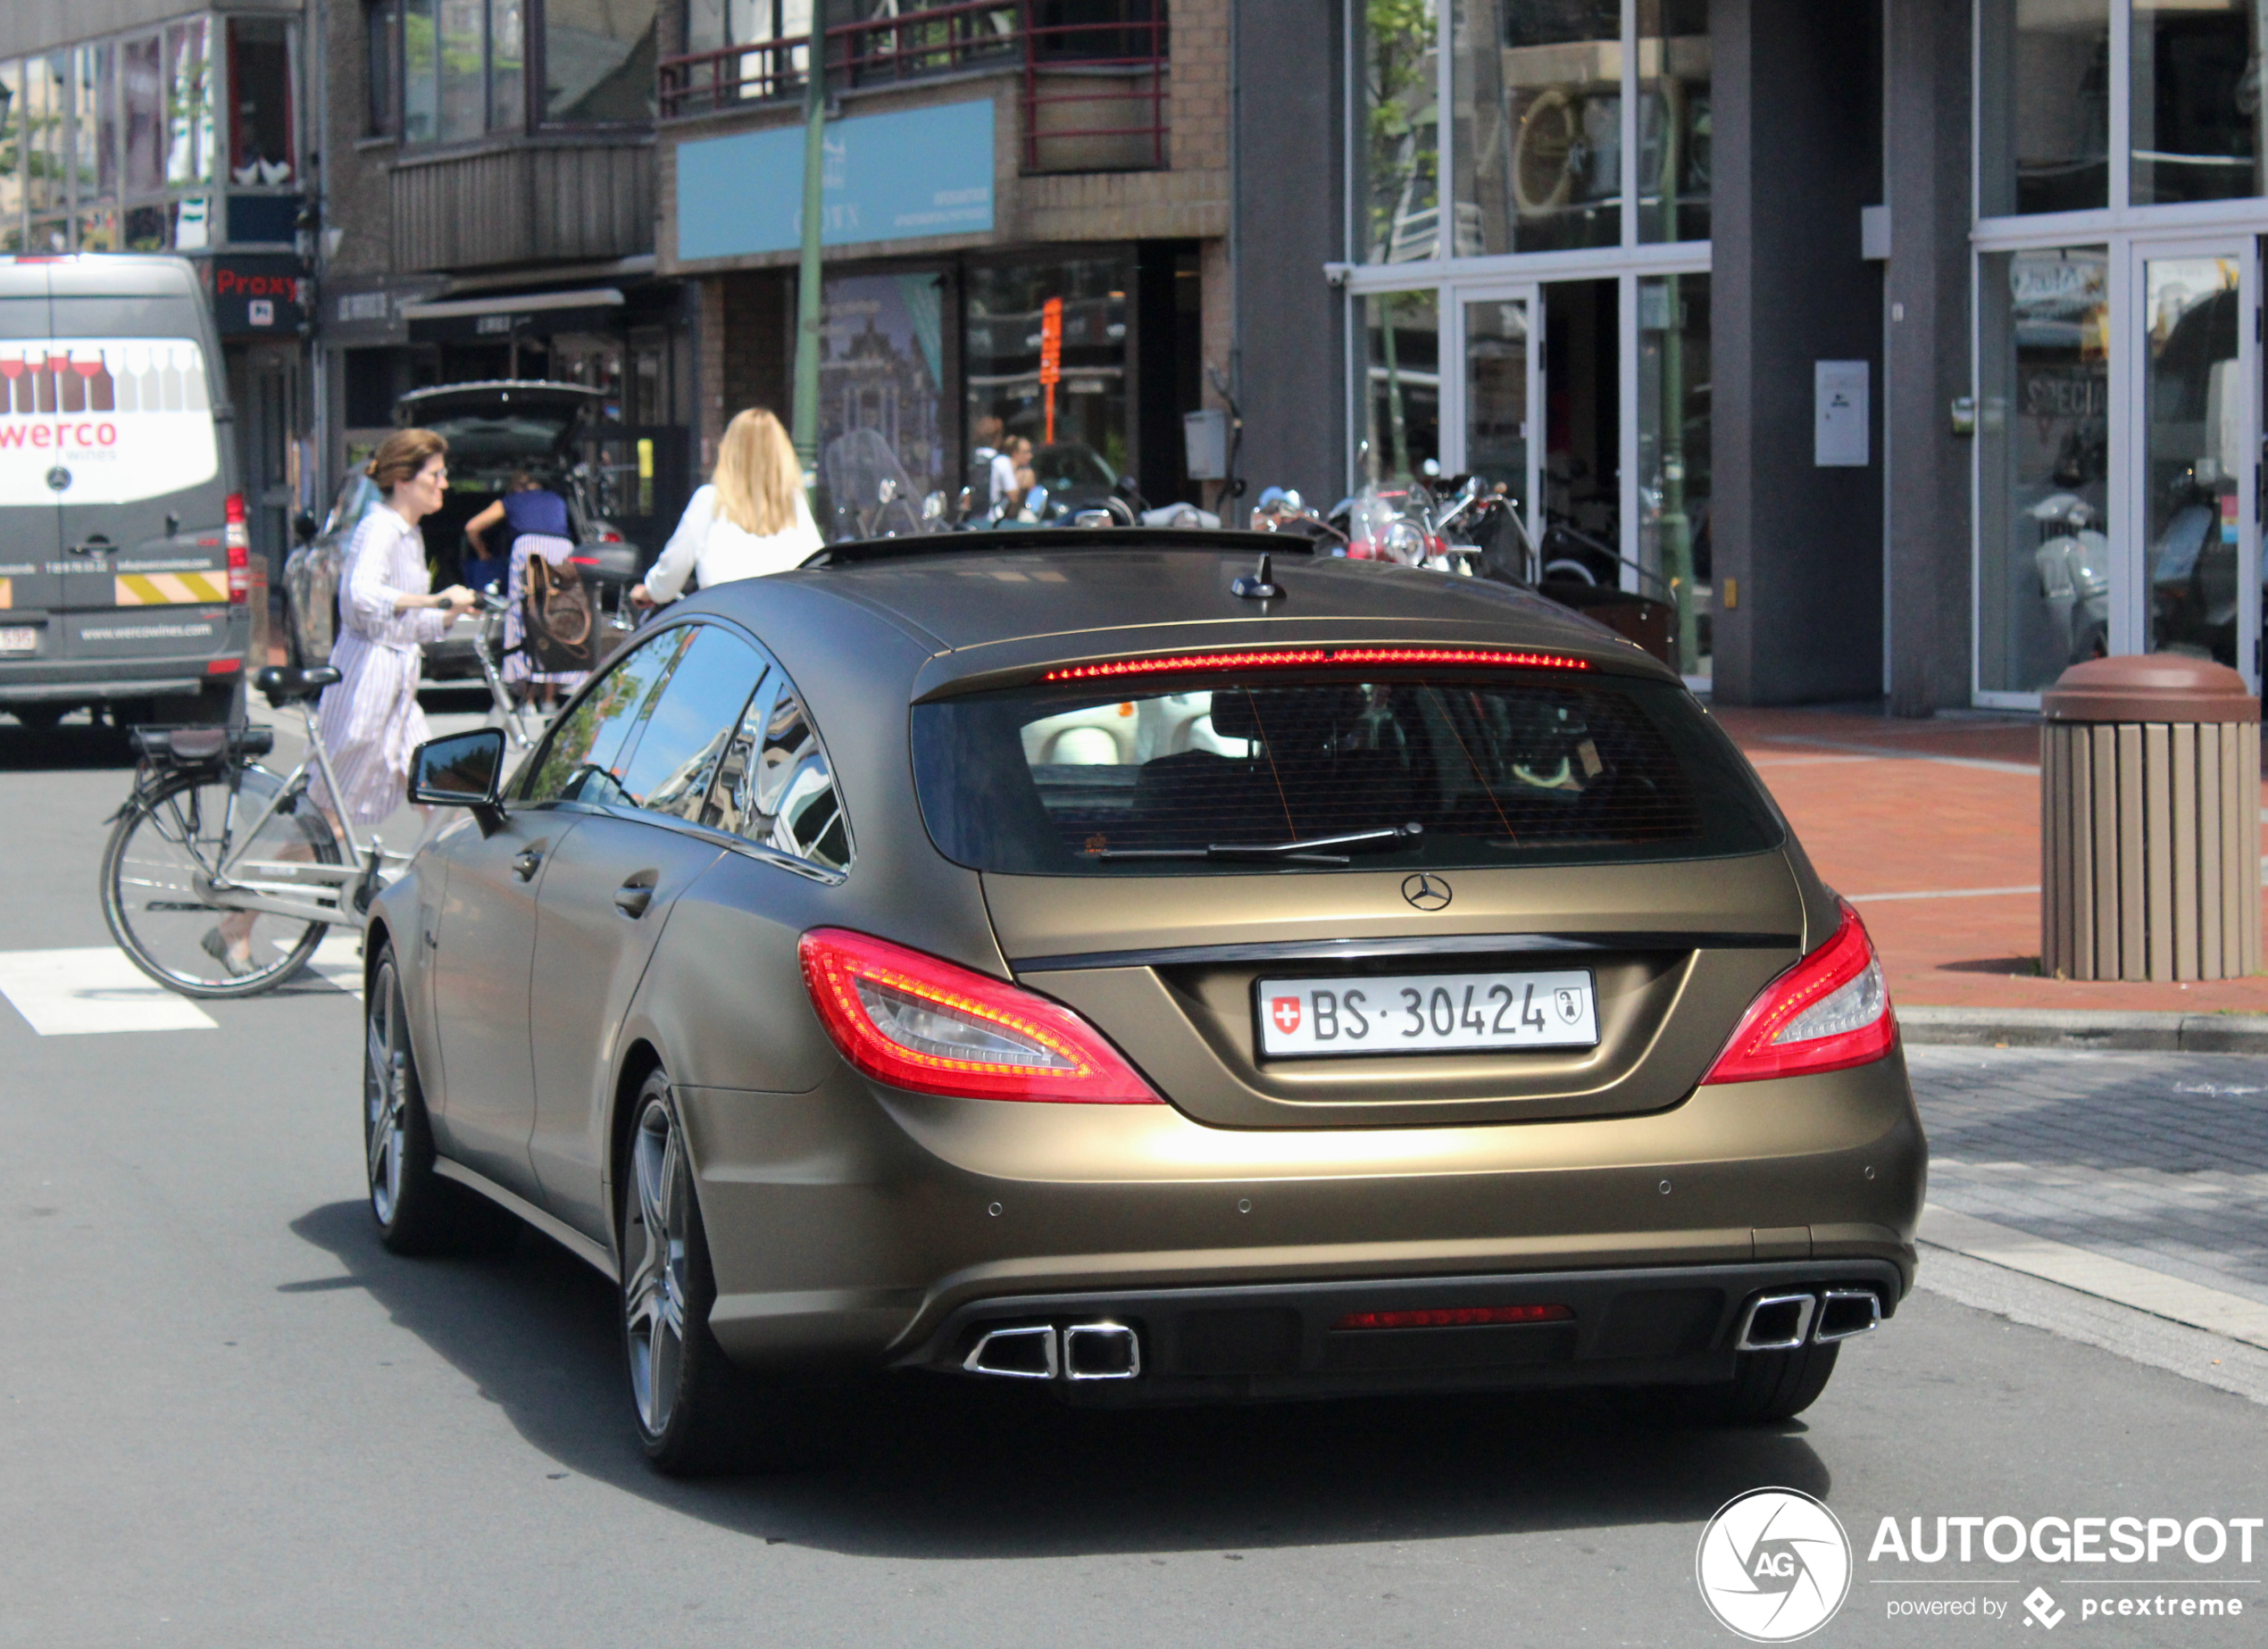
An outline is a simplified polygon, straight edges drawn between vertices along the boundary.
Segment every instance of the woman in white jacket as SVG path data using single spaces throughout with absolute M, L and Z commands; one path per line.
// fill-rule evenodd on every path
M 805 502 L 800 466 L 788 435 L 774 414 L 759 407 L 738 412 L 724 430 L 712 481 L 696 491 L 663 553 L 642 583 L 631 590 L 631 600 L 640 607 L 667 604 L 682 595 L 688 575 L 696 573 L 701 587 L 792 570 L 824 544 Z

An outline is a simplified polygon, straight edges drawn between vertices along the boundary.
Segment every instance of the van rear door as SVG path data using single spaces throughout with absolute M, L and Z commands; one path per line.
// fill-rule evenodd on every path
M 80 296 L 58 291 L 51 299 L 56 438 L 67 446 L 55 456 L 71 478 L 61 494 L 62 599 L 70 648 L 78 658 L 131 660 L 220 654 L 229 650 L 230 605 L 225 474 L 213 416 L 215 370 L 199 301 L 189 289 Z
M 0 663 L 48 655 L 58 639 L 49 637 L 50 616 L 62 603 L 60 512 L 34 451 L 25 445 L 37 414 L 36 382 L 29 361 L 52 334 L 46 267 L 39 262 L 0 262 Z

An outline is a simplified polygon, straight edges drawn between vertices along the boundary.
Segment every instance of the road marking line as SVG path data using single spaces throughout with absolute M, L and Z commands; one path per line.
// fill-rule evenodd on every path
M 306 964 L 306 969 L 358 1001 L 363 997 L 362 935 L 351 930 L 342 932 L 335 929 L 321 941 Z M 289 948 L 284 940 L 273 940 L 279 949 Z
M 2011 887 L 1848 895 L 1845 896 L 1855 902 L 1871 902 L 2039 895 L 2042 889 L 2037 886 Z
M 0 991 L 36 1033 L 43 1037 L 127 1032 L 217 1029 L 216 1022 L 193 1001 L 156 984 L 138 970 L 123 953 L 112 946 L 0 953 Z
M 2268 1350 L 2268 1304 L 1957 1212 L 1935 1204 L 1925 1204 L 1920 1240 L 2194 1328 Z

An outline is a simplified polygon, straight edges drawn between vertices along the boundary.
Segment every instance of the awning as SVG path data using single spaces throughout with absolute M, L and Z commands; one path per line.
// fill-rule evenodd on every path
M 546 293 L 504 295 L 410 304 L 401 309 L 413 342 L 508 342 L 513 338 L 605 328 L 613 324 L 625 296 L 617 287 L 596 287 Z

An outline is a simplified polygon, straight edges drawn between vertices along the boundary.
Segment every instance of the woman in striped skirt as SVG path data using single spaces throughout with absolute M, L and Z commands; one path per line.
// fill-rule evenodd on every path
M 364 827 L 378 824 L 404 804 L 413 751 L 429 735 L 416 696 L 424 642 L 438 639 L 477 600 L 461 585 L 433 594 L 418 521 L 439 508 L 447 486 L 445 438 L 429 430 L 410 428 L 388 436 L 366 467 L 387 500 L 366 513 L 346 551 L 338 595 L 340 626 L 329 662 L 342 671 L 340 681 L 323 691 L 319 709 L 320 733 L 339 782 L 340 795 L 330 795 L 319 767 L 311 780 L 310 794 L 336 826 L 342 815 Z M 205 936 L 203 947 L 233 974 L 250 970 L 253 915 L 233 912 Z

